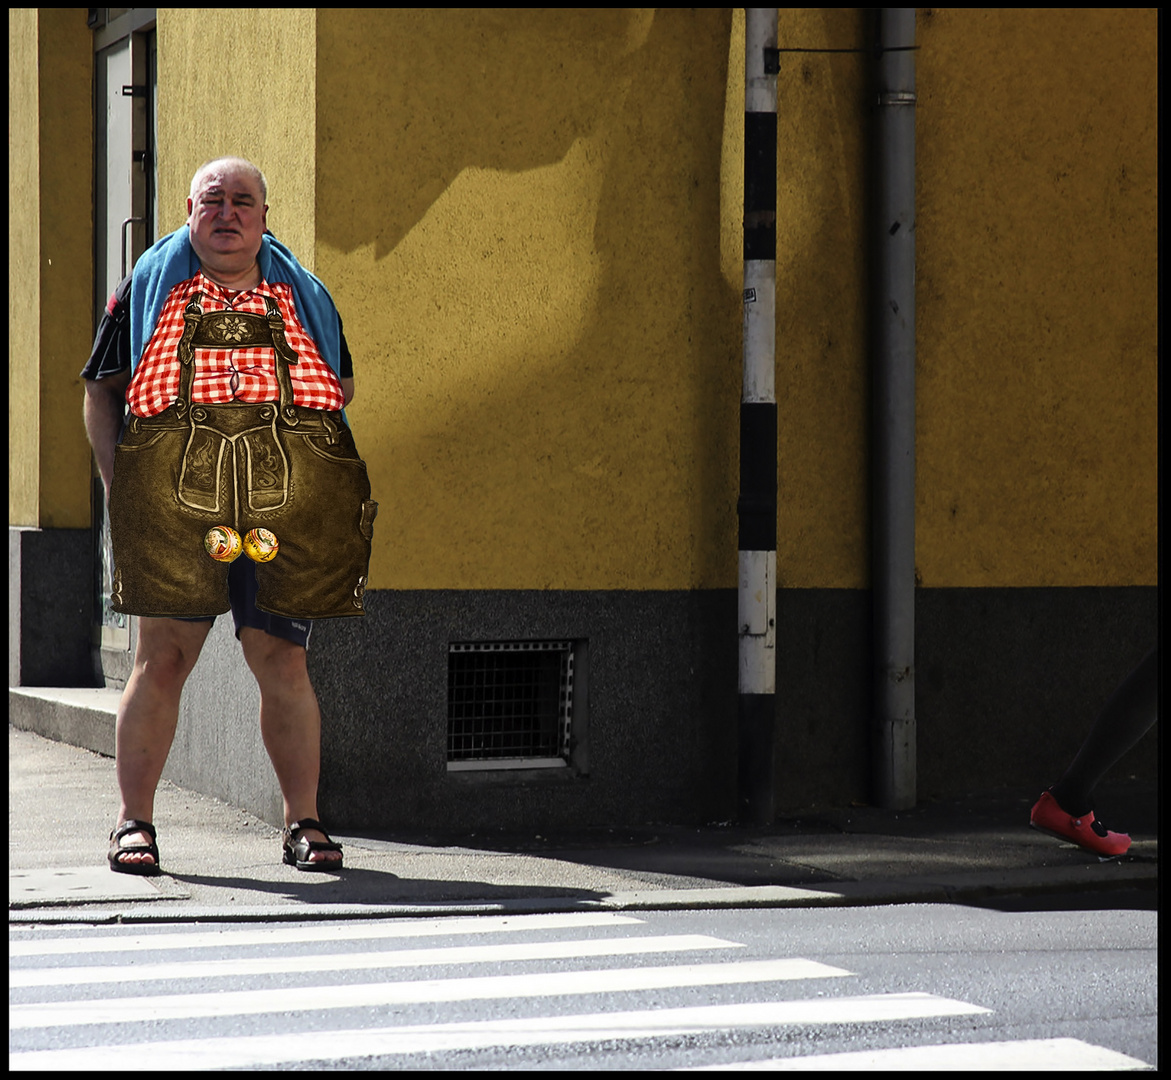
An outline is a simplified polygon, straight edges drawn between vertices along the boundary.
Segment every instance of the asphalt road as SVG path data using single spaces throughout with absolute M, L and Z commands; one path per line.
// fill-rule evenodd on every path
M 1157 914 L 1145 896 L 1128 907 L 1085 911 L 1075 897 L 1050 903 L 1045 910 L 1015 911 L 944 905 L 456 917 L 321 923 L 231 923 L 134 926 L 10 927 L 10 1066 L 14 1069 L 491 1069 L 1000 1068 L 1157 1067 Z

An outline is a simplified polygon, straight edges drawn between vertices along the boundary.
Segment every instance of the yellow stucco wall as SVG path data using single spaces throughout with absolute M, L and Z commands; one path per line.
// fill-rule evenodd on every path
M 780 587 L 860 587 L 869 583 L 869 439 L 865 253 L 866 225 L 865 189 L 866 119 L 863 101 L 866 58 L 857 53 L 782 53 L 777 82 L 777 192 L 776 392 L 778 407 L 778 497 L 777 576 Z M 783 48 L 819 49 L 856 47 L 865 41 L 865 25 L 859 9 L 778 9 L 778 45 Z M 743 30 L 735 47 L 741 58 L 737 84 L 740 115 L 733 121 L 743 129 Z M 742 268 L 742 239 L 734 246 Z M 736 203 L 738 227 L 742 200 Z M 742 147 L 738 167 L 742 184 Z
M 38 526 L 39 430 L 38 410 L 40 326 L 33 313 L 39 312 L 40 276 L 35 270 L 39 263 L 39 190 L 37 44 L 38 15 L 35 9 L 9 9 L 9 283 L 8 353 L 9 357 L 9 525 Z
M 355 359 L 358 396 L 349 413 L 380 502 L 370 585 L 377 588 L 687 588 L 734 584 L 737 417 L 739 396 L 739 290 L 720 275 L 719 170 L 730 11 L 533 10 L 318 12 L 318 271 L 338 299 Z
M 917 565 L 925 586 L 1127 585 L 1157 582 L 1157 52 L 1155 11 L 933 9 L 918 16 L 917 198 Z M 856 587 L 868 584 L 868 371 L 865 307 L 865 58 L 850 54 L 784 54 L 778 79 L 777 393 L 779 409 L 778 578 L 782 586 Z M 725 110 L 721 265 L 728 283 L 740 281 L 742 142 L 743 12 L 735 9 Z M 844 48 L 866 43 L 868 30 L 860 10 L 779 9 L 778 43 L 785 48 Z
M 91 452 L 80 420 L 84 390 L 79 374 L 93 341 L 93 47 L 85 9 L 40 9 L 40 266 L 39 523 L 42 528 L 88 528 L 91 520 Z
M 334 291 L 355 358 L 358 395 L 349 412 L 381 506 L 371 573 L 372 588 L 701 588 L 734 586 L 740 360 L 743 15 L 742 10 L 320 10 L 285 14 L 160 9 L 160 227 L 180 224 L 191 171 L 210 155 L 233 151 L 255 159 L 270 178 L 270 225 Z M 934 9 L 920 13 L 918 67 L 918 567 L 925 586 L 1147 584 L 1156 581 L 1156 57 L 1154 13 Z M 868 367 L 865 317 L 866 59 L 858 54 L 786 54 L 778 81 L 778 578 L 783 587 L 861 587 L 868 583 Z M 866 43 L 861 10 L 781 9 L 781 46 L 825 49 Z M 253 110 L 216 107 L 221 100 L 262 100 Z
M 86 528 L 90 520 L 90 453 L 81 422 L 82 387 L 78 375 L 92 343 L 92 41 L 83 9 L 23 9 L 9 12 L 10 229 L 9 234 L 9 524 L 49 528 Z
M 918 463 L 917 562 L 925 586 L 1151 585 L 1157 583 L 1157 74 L 1157 11 L 1122 10 L 934 9 L 919 18 L 918 89 Z
M 268 9 L 157 9 L 158 81 L 159 230 L 162 235 L 184 224 L 191 177 L 203 162 L 219 156 L 240 155 L 256 163 L 268 182 L 269 228 L 298 255 L 305 267 L 314 270 L 316 33 L 314 9 L 281 9 L 278 16 Z

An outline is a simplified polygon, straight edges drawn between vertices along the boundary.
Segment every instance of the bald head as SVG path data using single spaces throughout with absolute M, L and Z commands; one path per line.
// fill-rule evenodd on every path
M 258 167 L 246 159 L 232 156 L 227 156 L 208 161 L 199 167 L 192 178 L 189 197 L 194 200 L 204 178 L 208 173 L 228 170 L 243 173 L 252 177 L 259 186 L 262 203 L 267 201 L 267 184 L 265 176 Z

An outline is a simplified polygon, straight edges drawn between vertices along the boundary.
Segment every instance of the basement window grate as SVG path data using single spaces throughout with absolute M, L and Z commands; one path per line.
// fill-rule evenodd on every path
M 449 647 L 447 760 L 449 770 L 560 767 L 568 765 L 572 714 L 574 657 L 572 640 L 455 643 Z

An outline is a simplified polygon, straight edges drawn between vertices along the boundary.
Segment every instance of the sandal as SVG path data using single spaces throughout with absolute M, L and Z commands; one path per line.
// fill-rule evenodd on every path
M 158 875 L 161 871 L 159 851 L 156 842 L 156 831 L 151 823 L 130 819 L 119 825 L 110 835 L 111 845 L 108 854 L 108 859 L 111 869 L 116 872 L 148 876 Z M 120 841 L 122 837 L 135 832 L 145 833 L 151 837 L 151 844 L 142 843 L 122 845 Z M 134 862 L 126 862 L 121 859 L 122 854 L 138 852 L 151 855 L 154 859 L 154 863 Z
M 309 861 L 312 852 L 342 851 L 342 846 L 332 841 L 319 821 L 312 819 L 303 819 L 285 827 L 283 834 L 283 862 L 303 871 L 334 871 L 342 868 L 342 859 L 331 860 Z M 322 832 L 327 838 L 326 842 L 312 841 L 298 835 L 308 828 Z

